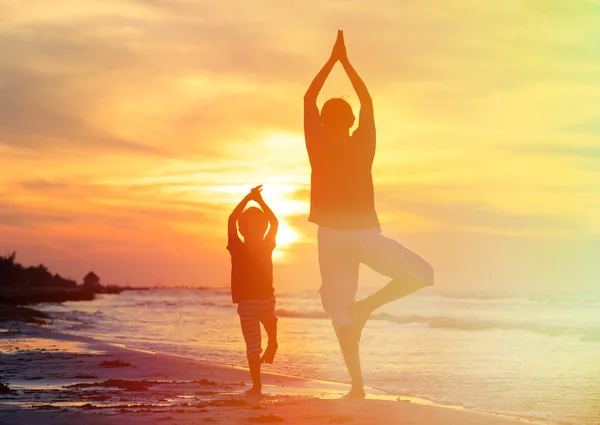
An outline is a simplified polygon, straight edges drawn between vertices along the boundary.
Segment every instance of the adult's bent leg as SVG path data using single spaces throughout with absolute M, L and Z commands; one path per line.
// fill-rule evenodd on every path
M 376 271 L 393 279 L 386 286 L 362 300 L 355 302 L 350 309 L 350 313 L 360 332 L 371 314 L 381 306 L 411 294 L 425 287 L 433 285 L 434 277 L 433 268 L 422 258 L 412 251 L 406 248 L 397 242 L 378 233 L 373 232 L 365 234 L 365 243 L 361 245 L 363 249 L 361 253 L 361 261 Z
M 409 295 L 421 289 L 430 285 L 422 280 L 410 275 L 406 275 L 392 280 L 381 289 L 367 297 L 354 303 L 350 308 L 350 313 L 360 333 L 372 313 L 380 307 L 391 302 Z

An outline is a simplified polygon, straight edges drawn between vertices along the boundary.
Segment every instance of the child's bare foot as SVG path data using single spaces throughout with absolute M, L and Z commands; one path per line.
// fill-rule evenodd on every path
M 273 364 L 275 354 L 278 348 L 278 346 L 277 342 L 272 343 L 270 341 L 261 359 L 261 363 Z
M 245 392 L 246 395 L 261 395 L 262 391 L 262 386 L 260 385 L 253 385 L 253 387 Z
M 361 300 L 362 301 L 357 301 L 350 305 L 349 310 L 352 320 L 357 327 L 357 331 L 360 339 L 361 335 L 362 335 L 362 331 L 370 315 L 370 311 L 366 308 L 365 303 Z
M 364 399 L 365 397 L 365 393 L 363 388 L 362 387 L 358 388 L 352 387 L 349 393 L 344 396 L 344 398 L 360 399 Z

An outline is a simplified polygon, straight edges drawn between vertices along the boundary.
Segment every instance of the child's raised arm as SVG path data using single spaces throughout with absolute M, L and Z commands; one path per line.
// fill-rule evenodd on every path
M 230 215 L 228 221 L 228 239 L 237 238 L 239 239 L 237 227 L 237 221 L 247 204 L 252 198 L 252 193 L 247 194 L 234 209 Z
M 253 189 L 251 193 L 252 199 L 256 201 L 264 212 L 268 220 L 269 224 L 269 230 L 265 238 L 266 240 L 270 240 L 275 243 L 278 230 L 278 219 L 270 208 L 266 203 L 262 197 L 261 192 L 260 186 L 254 189 Z

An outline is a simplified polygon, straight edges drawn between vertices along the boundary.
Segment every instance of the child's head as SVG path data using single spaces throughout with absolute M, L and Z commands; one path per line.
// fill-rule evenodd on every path
M 242 212 L 238 219 L 239 231 L 245 239 L 261 239 L 263 238 L 268 227 L 268 220 L 262 210 L 256 207 L 250 207 Z
M 321 110 L 321 120 L 322 124 L 326 129 L 330 129 L 335 131 L 348 130 L 354 125 L 355 117 L 352 108 L 348 102 L 341 98 L 332 98 L 325 102 Z

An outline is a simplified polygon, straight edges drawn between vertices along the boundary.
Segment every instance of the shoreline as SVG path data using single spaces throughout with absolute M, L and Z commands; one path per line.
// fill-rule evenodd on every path
M 263 397 L 253 400 L 243 394 L 250 373 L 246 367 L 204 361 L 141 350 L 123 344 L 109 343 L 89 337 L 73 335 L 26 323 L 0 321 L 0 358 L 8 371 L 0 379 L 17 393 L 0 395 L 0 412 L 25 424 L 36 423 L 40 413 L 56 415 L 56 422 L 50 420 L 49 424 L 62 423 L 68 415 L 109 419 L 116 414 L 125 412 L 133 424 L 164 423 L 159 416 L 167 414 L 179 423 L 180 418 L 214 418 L 225 413 L 228 421 L 235 416 L 235 423 L 247 423 L 254 411 L 265 410 L 280 418 L 295 416 L 292 423 L 309 424 L 317 423 L 350 422 L 357 424 L 398 422 L 399 418 L 409 417 L 414 425 L 437 423 L 443 425 L 461 424 L 508 425 L 544 422 L 477 411 L 458 406 L 445 405 L 414 397 L 392 395 L 376 388 L 366 388 L 368 395 L 365 400 L 345 400 L 340 397 L 350 389 L 348 384 L 263 371 Z M 100 358 L 107 358 L 116 367 L 101 367 Z M 306 417 L 306 412 L 316 408 L 320 413 L 315 416 Z M 54 368 L 47 363 L 57 356 L 59 361 Z M 65 386 L 82 389 L 75 391 L 68 390 Z M 124 387 L 116 391 L 114 385 Z
M 31 305 L 43 303 L 59 303 L 69 301 L 89 301 L 93 300 L 97 294 L 118 294 L 123 292 L 124 288 L 116 287 L 105 287 L 101 286 L 95 287 L 88 287 L 80 285 L 70 287 L 50 286 L 8 286 L 4 287 L 0 296 L 0 305 L 15 306 Z
M 453 410 L 480 415 L 502 418 L 519 421 L 519 423 L 527 423 L 541 425 L 561 425 L 561 424 L 523 417 L 515 416 L 472 409 L 467 408 L 459 404 L 440 403 L 433 400 L 428 399 L 405 394 L 394 394 L 384 389 L 373 387 L 365 386 L 366 395 L 365 400 L 376 400 L 413 403 L 413 404 Z M 224 367 L 231 368 L 243 371 L 249 375 L 249 368 L 228 363 L 222 363 L 162 353 L 130 347 L 124 344 L 107 342 L 88 337 L 82 337 L 97 341 L 100 343 L 115 346 L 127 350 L 137 351 L 154 355 L 190 360 L 217 367 Z M 268 375 L 274 377 L 294 379 L 300 380 L 316 384 L 322 384 L 326 386 L 337 386 L 344 387 L 345 392 L 349 390 L 351 385 L 347 383 L 300 376 L 275 372 L 262 371 L 263 376 Z
M 13 306 L 0 303 L 0 323 L 13 321 L 27 323 L 33 323 L 39 325 L 47 325 L 46 320 L 51 320 L 51 318 L 48 314 L 32 308 L 23 306 Z

